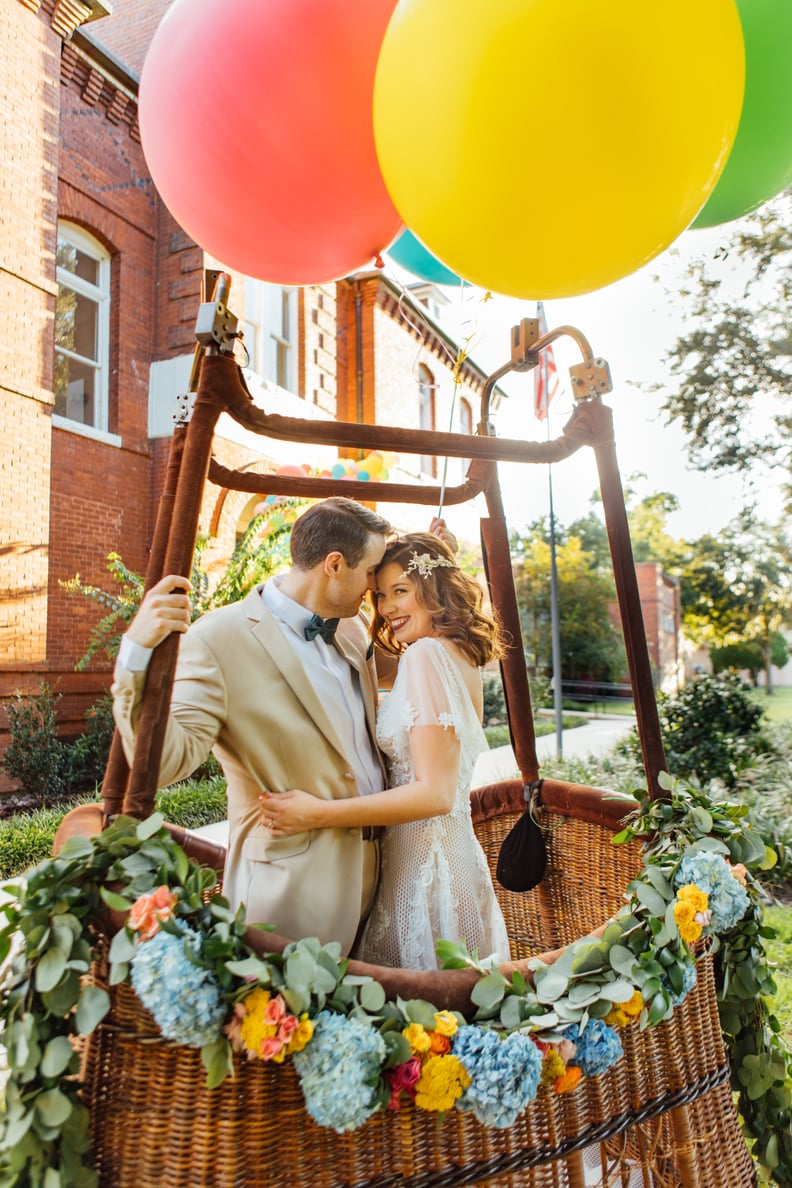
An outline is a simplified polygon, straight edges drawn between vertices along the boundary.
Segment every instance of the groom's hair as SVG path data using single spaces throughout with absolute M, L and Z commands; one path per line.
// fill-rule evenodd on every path
M 290 548 L 292 563 L 296 568 L 307 570 L 322 562 L 330 552 L 340 552 L 348 566 L 354 567 L 361 561 L 369 545 L 372 536 L 392 536 L 394 529 L 384 518 L 355 500 L 339 496 L 329 498 L 312 506 L 296 521 L 291 534 Z

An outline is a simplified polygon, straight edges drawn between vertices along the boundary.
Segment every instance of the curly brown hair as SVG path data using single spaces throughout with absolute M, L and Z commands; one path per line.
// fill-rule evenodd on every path
M 496 619 L 482 610 L 483 592 L 478 583 L 458 566 L 450 548 L 436 536 L 426 533 L 411 533 L 400 537 L 388 544 L 378 570 L 390 563 L 401 565 L 407 577 L 414 584 L 416 600 L 423 609 L 430 613 L 436 634 L 452 641 L 471 663 L 479 667 L 503 656 L 505 649 L 500 627 Z M 388 624 L 380 613 L 376 599 L 370 634 L 378 647 L 391 654 L 400 655 L 405 647 L 397 641 Z M 427 554 L 430 564 L 418 568 Z M 441 563 L 432 565 L 433 560 Z

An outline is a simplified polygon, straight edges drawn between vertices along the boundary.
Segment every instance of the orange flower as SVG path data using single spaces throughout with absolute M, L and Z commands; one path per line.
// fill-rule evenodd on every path
M 128 914 L 127 923 L 131 930 L 139 932 L 141 941 L 151 939 L 159 929 L 161 921 L 168 919 L 172 916 L 178 897 L 165 885 L 161 885 L 153 893 L 141 896 L 132 906 Z
M 554 1091 L 557 1093 L 567 1093 L 573 1091 L 577 1086 L 582 1076 L 582 1071 L 579 1066 L 569 1065 L 563 1074 L 557 1078 L 554 1084 Z
M 446 1054 L 451 1051 L 451 1044 L 449 1038 L 437 1031 L 429 1031 L 430 1045 L 429 1051 L 433 1054 L 441 1055 Z

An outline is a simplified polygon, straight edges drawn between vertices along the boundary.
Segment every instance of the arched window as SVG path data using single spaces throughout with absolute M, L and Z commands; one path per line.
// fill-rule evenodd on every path
M 435 430 L 435 382 L 434 377 L 427 366 L 421 363 L 418 368 L 419 402 L 419 427 L 423 430 Z M 432 477 L 436 477 L 436 457 L 427 455 L 419 457 L 419 465 L 421 473 Z
M 82 229 L 68 222 L 60 222 L 58 228 L 54 379 L 55 415 L 106 432 L 109 428 L 108 419 L 110 292 L 110 255 L 100 243 Z

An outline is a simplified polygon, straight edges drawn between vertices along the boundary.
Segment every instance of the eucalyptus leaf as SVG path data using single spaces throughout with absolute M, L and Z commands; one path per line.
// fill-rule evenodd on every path
M 164 817 L 160 812 L 155 812 L 149 817 L 138 824 L 136 831 L 137 838 L 144 841 L 153 836 L 164 826 Z
M 361 1006 L 370 1013 L 375 1014 L 380 1011 L 385 1002 L 386 998 L 385 991 L 381 984 L 372 979 L 366 982 L 361 986 L 359 996 Z
M 623 975 L 628 978 L 632 976 L 634 971 L 638 965 L 635 954 L 629 949 L 624 946 L 616 945 L 610 949 L 609 958 L 611 967 L 615 972 Z
M 47 1127 L 60 1127 L 72 1111 L 72 1102 L 67 1095 L 57 1088 L 51 1088 L 39 1093 L 35 1099 L 35 1108 Z
M 77 1057 L 74 1049 L 68 1038 L 64 1035 L 60 1035 L 49 1040 L 44 1049 L 40 1066 L 41 1075 L 48 1078 L 60 1076 L 69 1066 L 72 1061 L 77 1062 Z
M 651 885 L 643 883 L 637 883 L 635 886 L 635 892 L 638 899 L 641 904 L 648 909 L 652 916 L 663 918 L 665 914 L 667 903 L 666 899 Z
M 134 958 L 136 951 L 136 947 L 135 940 L 127 932 L 123 927 L 114 936 L 111 942 L 108 956 L 108 960 L 112 963 L 121 962 L 130 962 Z
M 226 1038 L 222 1038 L 202 1046 L 201 1051 L 201 1060 L 207 1072 L 206 1086 L 210 1089 L 216 1088 L 229 1076 L 235 1076 L 231 1046 Z
M 78 858 L 89 858 L 93 856 L 94 848 L 90 839 L 79 835 L 68 838 L 61 847 L 59 853 L 59 857 L 63 860 L 68 860 Z
M 502 1002 L 500 1014 L 500 1022 L 503 1028 L 507 1030 L 513 1030 L 521 1026 L 524 1021 L 524 1017 L 521 1007 L 521 1001 L 517 996 L 509 995 Z
M 54 947 L 47 950 L 41 957 L 36 965 L 35 980 L 36 989 L 40 994 L 55 989 L 66 971 L 67 955 L 60 948 Z
M 413 999 L 402 1002 L 402 1008 L 409 1022 L 419 1024 L 429 1031 L 435 1028 L 435 1016 L 437 1008 L 433 1004 L 421 999 Z
M 83 989 L 78 1000 L 76 1015 L 76 1025 L 78 1034 L 85 1035 L 91 1034 L 97 1025 L 106 1015 L 110 1008 L 110 1000 L 106 991 L 98 986 L 86 985 Z

